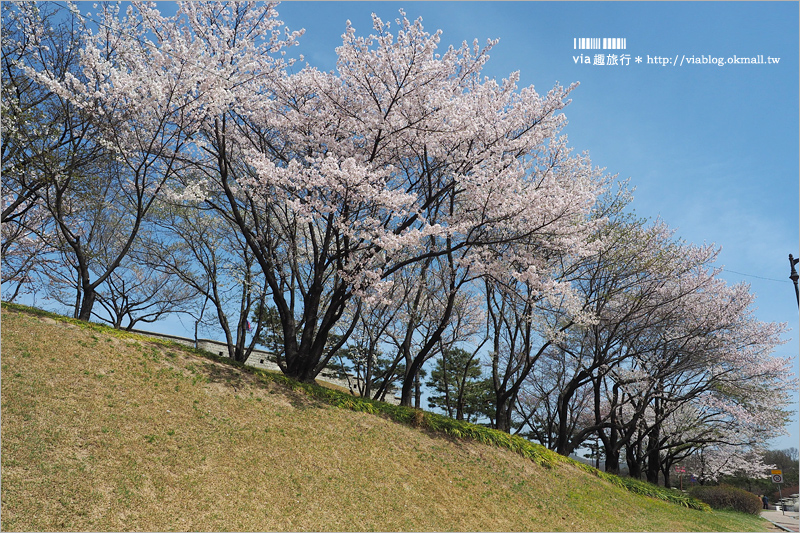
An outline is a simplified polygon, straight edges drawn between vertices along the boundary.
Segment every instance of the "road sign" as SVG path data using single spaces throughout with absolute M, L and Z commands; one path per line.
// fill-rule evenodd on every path
M 781 474 L 773 474 L 772 477 L 772 482 L 778 484 L 782 484 L 783 482 L 783 478 Z
M 782 470 L 778 469 L 773 469 L 772 471 L 771 469 L 771 474 L 774 475 L 782 475 Z

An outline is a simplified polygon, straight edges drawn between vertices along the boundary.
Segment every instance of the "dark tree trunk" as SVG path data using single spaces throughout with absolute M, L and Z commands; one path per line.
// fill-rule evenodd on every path
M 630 477 L 636 479 L 640 479 L 642 475 L 642 464 L 639 458 L 633 443 L 630 443 L 626 448 L 626 461 L 628 468 Z
M 421 409 L 421 385 L 419 373 L 418 371 L 415 377 L 415 408 Z
M 556 444 L 556 452 L 567 457 L 570 452 L 570 434 L 568 426 L 568 405 L 575 388 L 569 387 L 560 393 L 557 403 L 557 414 L 558 420 Z
M 603 443 L 606 458 L 605 467 L 605 471 L 609 473 L 618 475 L 620 471 L 620 453 L 619 436 L 615 429 L 612 426 L 608 435 L 601 434 L 601 439 Z
M 606 465 L 605 471 L 611 474 L 619 475 L 620 471 L 620 449 L 606 449 L 605 453 L 606 455 Z
M 495 428 L 504 432 L 510 433 L 511 429 L 511 421 L 512 409 L 507 398 L 497 398 Z
M 654 435 L 651 435 L 648 448 L 647 464 L 646 473 L 647 481 L 654 484 L 658 485 L 659 472 L 661 469 L 661 459 L 657 443 L 659 434 L 658 430 L 654 430 Z M 652 444 L 654 442 L 657 444 Z
M 449 323 L 453 310 L 457 293 L 457 287 L 451 285 L 450 292 L 448 296 L 447 304 L 440 318 L 439 323 L 436 329 L 407 367 L 402 386 L 401 405 L 410 407 L 418 374 L 424 363 L 431 355 L 433 349 L 441 340 L 442 335 Z
M 404 377 L 401 390 L 401 400 L 400 405 L 408 407 L 412 407 L 412 402 L 415 397 L 415 377 L 421 368 L 422 367 L 423 359 L 418 355 L 407 368 L 405 377 Z
M 569 404 L 575 393 L 585 382 L 590 376 L 589 372 L 583 370 L 574 376 L 565 386 L 559 394 L 556 407 L 557 421 L 556 452 L 567 457 L 574 450 L 575 444 L 571 442 L 571 434 L 569 422 Z
M 93 287 L 84 285 L 83 292 L 83 297 L 81 303 L 78 319 L 84 321 L 88 322 L 91 318 L 93 305 L 96 299 L 96 294 Z
M 320 360 L 322 353 L 318 346 L 305 347 L 301 346 L 295 346 L 295 350 L 291 353 L 287 350 L 285 361 L 285 367 L 283 371 L 286 376 L 304 383 L 315 383 L 315 379 L 317 374 L 314 370 L 316 363 Z
M 375 351 L 372 341 L 370 341 L 370 347 L 367 355 L 366 366 L 364 377 L 363 389 L 362 394 L 361 392 L 362 397 L 370 398 L 372 391 L 372 367 L 373 359 Z

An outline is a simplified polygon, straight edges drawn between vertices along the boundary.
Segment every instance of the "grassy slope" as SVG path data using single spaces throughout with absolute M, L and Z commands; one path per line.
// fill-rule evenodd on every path
M 439 435 L 387 420 L 377 415 L 337 408 L 248 372 L 143 338 L 2 308 L 2 530 L 328 530 L 765 531 L 766 521 L 733 513 L 702 512 L 633 494 L 566 463 L 548 469 L 505 449 Z

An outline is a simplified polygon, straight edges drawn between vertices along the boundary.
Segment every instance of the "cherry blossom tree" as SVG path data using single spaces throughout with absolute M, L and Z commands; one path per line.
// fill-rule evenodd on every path
M 425 32 L 420 22 L 399 18 L 396 35 L 389 32 L 390 25 L 374 17 L 374 35 L 359 38 L 348 24 L 335 73 L 323 73 L 309 67 L 281 81 L 271 97 L 247 101 L 246 119 L 232 132 L 233 119 L 218 120 L 209 141 L 215 147 L 221 183 L 229 199 L 229 209 L 260 261 L 283 325 L 286 344 L 284 372 L 303 380 L 311 379 L 333 353 L 324 353 L 325 340 L 355 298 L 379 300 L 402 269 L 431 258 L 443 258 L 457 273 L 450 293 L 453 303 L 460 282 L 507 268 L 505 252 L 511 242 L 527 239 L 544 248 L 579 248 L 587 226 L 586 217 L 602 182 L 585 157 L 572 157 L 558 133 L 565 121 L 560 113 L 570 89 L 557 87 L 543 97 L 530 88 L 518 89 L 516 73 L 501 83 L 480 78 L 490 47 L 464 45 L 436 55 L 440 35 Z M 447 326 L 448 304 L 439 326 L 428 339 L 433 346 Z M 414 358 L 406 374 L 414 375 L 426 358 Z M 246 208 L 257 224 L 246 228 L 241 214 Z M 534 269 L 519 268 L 523 275 L 537 277 Z M 531 257 L 518 256 L 520 265 Z
M 797 386 L 791 376 L 791 361 L 771 356 L 773 350 L 782 343 L 780 337 L 786 326 L 756 321 L 752 309 L 754 298 L 746 285 L 729 286 L 716 277 L 716 271 L 701 269 L 694 273 L 694 283 L 702 282 L 696 290 L 672 300 L 669 320 L 662 321 L 643 339 L 651 348 L 643 350 L 633 359 L 628 369 L 639 376 L 620 388 L 628 394 L 633 411 L 628 420 L 637 424 L 636 436 L 625 446 L 630 472 L 639 475 L 646 460 L 648 481 L 657 482 L 662 454 L 668 448 L 685 445 L 673 430 L 665 432 L 662 424 L 676 410 L 691 404 L 699 407 L 702 419 L 693 424 L 710 428 L 714 433 L 713 437 L 693 443 L 736 445 L 745 450 L 779 434 L 787 419 L 790 392 Z
M 632 198 L 629 184 L 626 179 L 605 190 L 593 209 L 592 219 L 605 222 L 587 240 L 586 249 L 591 252 L 586 255 L 562 254 L 540 257 L 539 269 L 552 272 L 551 286 L 560 290 L 551 292 L 551 298 L 543 298 L 548 292 L 507 279 L 493 288 L 487 285 L 487 308 L 493 320 L 490 329 L 494 330 L 495 348 L 492 353 L 498 407 L 506 409 L 509 426 L 516 413 L 515 431 L 525 433 L 549 448 L 556 450 L 575 435 L 583 438 L 592 432 L 579 434 L 593 425 L 590 406 L 593 400 L 591 373 L 582 368 L 585 362 L 566 346 L 584 346 L 586 331 L 597 324 L 596 308 L 587 303 L 587 286 L 582 284 L 588 266 L 600 262 L 605 250 L 613 249 L 615 229 Z M 505 353 L 500 359 L 499 343 L 504 337 Z
M 194 16 L 190 5 L 173 18 L 162 17 L 153 4 L 134 2 L 123 15 L 120 5 L 102 4 L 93 17 L 98 21 L 94 26 L 70 3 L 70 9 L 80 26 L 80 53 L 76 73 L 67 72 L 60 76 L 34 65 L 22 65 L 24 73 L 77 111 L 70 116 L 87 117 L 97 133 L 91 143 L 102 148 L 105 156 L 98 164 L 113 164 L 119 168 L 118 176 L 121 181 L 115 192 L 127 216 L 127 231 L 119 236 L 114 257 L 100 269 L 86 243 L 92 237 L 68 220 L 81 206 L 73 198 L 73 191 L 92 181 L 85 172 L 66 171 L 54 176 L 46 191 L 48 208 L 56 221 L 61 240 L 71 249 L 79 276 L 79 290 L 82 296 L 77 316 L 85 321 L 91 316 L 97 289 L 116 269 L 130 250 L 154 202 L 166 183 L 184 171 L 189 153 L 199 147 L 192 141 L 202 121 L 226 104 L 226 89 L 232 82 L 224 77 L 210 76 L 200 59 L 216 53 L 185 30 L 187 24 L 203 31 L 212 30 Z M 41 34 L 43 21 L 37 20 L 24 30 L 32 40 Z M 34 46 L 43 51 L 45 44 L 35 41 Z M 210 37 L 225 42 L 223 36 Z
M 558 401 L 560 391 L 564 389 L 567 381 L 573 374 L 575 369 L 569 367 L 571 360 L 564 352 L 551 346 L 542 353 L 533 371 L 521 384 L 514 408 L 518 426 L 517 432 L 537 442 L 550 449 L 556 449 L 559 430 L 559 418 Z M 578 389 L 572 396 L 566 406 L 567 420 L 566 431 L 571 435 L 584 428 L 594 425 L 592 406 L 594 397 L 590 386 L 585 386 Z
M 42 72 L 52 79 L 62 80 L 76 71 L 80 39 L 78 19 L 74 16 L 64 16 L 54 4 L 47 2 L 3 3 L 2 10 L 3 29 L 2 36 L 2 160 L 3 192 L 2 223 L 18 219 L 39 203 L 39 192 L 59 175 L 82 168 L 98 155 L 99 147 L 91 140 L 97 129 L 76 111 L 67 99 L 60 98 L 45 84 L 39 83 L 29 71 Z
M 131 7 L 125 16 L 120 15 L 120 5 L 103 4 L 96 16 L 99 21 L 93 32 L 75 5 L 69 6 L 80 27 L 80 57 L 75 72 L 66 72 L 59 76 L 36 65 L 23 65 L 25 74 L 74 109 L 69 119 L 89 124 L 96 135 L 91 140 L 91 146 L 100 149 L 102 154 L 89 169 L 70 167 L 54 174 L 41 194 L 55 221 L 60 240 L 73 256 L 72 264 L 77 269 L 80 300 L 76 314 L 81 320 L 89 320 L 99 288 L 113 273 L 129 252 L 156 197 L 166 181 L 182 168 L 180 152 L 187 147 L 199 110 L 204 103 L 204 94 L 197 86 L 201 77 L 197 69 L 185 68 L 156 35 L 149 33 L 145 21 L 157 12 L 141 3 Z M 86 229 L 96 227 L 83 210 L 101 212 L 104 203 L 122 215 L 116 228 L 115 248 L 110 260 L 101 264 L 95 260 L 91 245 L 96 235 Z M 40 19 L 25 30 L 33 39 L 42 32 Z M 108 186 L 110 182 L 94 178 L 99 173 L 106 174 L 113 183 L 113 189 Z M 45 49 L 45 44 L 36 42 L 37 49 Z
M 0 100 L 2 121 L 2 249 L 4 298 L 13 300 L 20 292 L 37 290 L 49 280 L 44 270 L 53 268 L 54 248 L 48 236 L 55 230 L 53 219 L 44 200 L 44 193 L 60 176 L 93 168 L 101 149 L 94 140 L 98 129 L 66 99 L 61 98 L 29 73 L 31 69 L 57 79 L 63 79 L 77 70 L 79 42 L 79 25 L 76 16 L 62 16 L 58 7 L 51 3 L 20 2 L 2 4 L 2 96 Z
M 767 441 L 783 434 L 790 415 L 791 394 L 798 385 L 791 372 L 791 360 L 770 356 L 769 352 L 780 342 L 776 339 L 781 329 L 777 325 L 753 321 L 748 328 L 745 345 L 731 343 L 714 355 L 713 365 L 707 365 L 702 380 L 693 380 L 685 371 L 680 373 L 686 380 L 678 392 L 674 386 L 659 399 L 665 405 L 666 417 L 649 417 L 646 427 L 656 429 L 650 433 L 648 464 L 648 480 L 656 479 L 650 471 L 659 467 L 666 478 L 671 465 L 690 454 L 704 453 L 707 461 L 714 459 L 716 465 L 712 468 L 706 463 L 705 476 L 714 471 L 713 477 L 743 472 L 748 475 L 764 474 L 762 465 L 750 457 L 755 452 L 764 449 Z M 743 351 L 749 352 L 746 356 L 740 357 Z M 752 301 L 752 295 L 744 301 Z
M 654 482 L 665 461 L 674 461 L 670 449 L 682 454 L 692 443 L 675 437 L 675 428 L 665 429 L 664 423 L 685 406 L 706 402 L 702 427 L 709 428 L 703 443 L 724 442 L 723 434 L 770 434 L 768 420 L 782 428 L 787 391 L 791 389 L 787 361 L 771 356 L 785 327 L 757 321 L 752 314 L 753 297 L 745 285 L 728 286 L 717 277 L 719 271 L 711 267 L 718 254 L 712 246 L 697 247 L 675 240 L 665 225 L 618 216 L 599 232 L 599 253 L 581 262 L 573 277 L 576 289 L 596 318 L 595 323 L 574 323 L 557 343 L 562 367 L 569 375 L 560 378 L 555 411 L 559 425 L 556 450 L 568 455 L 592 434 L 604 442 L 607 471 L 618 472 L 620 453 L 624 450 L 631 476 L 638 477 L 644 473 Z M 576 426 L 575 399 L 585 397 L 586 388 L 592 391 L 594 416 L 592 422 Z M 754 423 L 755 433 L 743 431 L 744 420 Z
M 237 3 L 182 3 L 173 17 L 163 17 L 153 5 L 134 2 L 123 15 L 118 5 L 101 5 L 92 29 L 73 6 L 73 14 L 84 23 L 78 71 L 60 78 L 31 66 L 24 72 L 85 115 L 95 117 L 99 143 L 124 170 L 121 191 L 128 200 L 129 231 L 120 236 L 117 256 L 94 276 L 85 245 L 87 236 L 63 218 L 76 175 L 61 176 L 50 202 L 63 240 L 73 251 L 83 293 L 78 316 L 88 318 L 98 289 L 127 254 L 156 198 L 171 179 L 184 182 L 187 194 L 201 195 L 210 188 L 223 193 L 208 204 L 239 229 L 264 275 L 281 321 L 285 350 L 278 362 L 289 376 L 310 381 L 343 343 L 356 324 L 359 302 L 380 299 L 397 273 L 421 260 L 444 257 L 462 280 L 506 270 L 508 244 L 527 239 L 529 249 L 579 249 L 588 226 L 586 219 L 602 181 L 584 156 L 572 157 L 560 132 L 565 120 L 560 112 L 571 89 L 558 86 L 542 97 L 531 87 L 519 89 L 515 73 L 501 83 L 480 76 L 493 42 L 482 48 L 475 43 L 436 54 L 440 38 L 402 16 L 393 35 L 388 24 L 374 16 L 374 35 L 359 37 L 348 23 L 335 72 L 324 73 L 310 67 L 288 76 L 281 55 L 301 34 L 283 32 L 273 4 Z M 513 258 L 520 276 L 538 277 L 531 256 L 520 253 Z M 327 349 L 327 338 L 345 315 L 354 318 L 339 342 Z M 435 345 L 446 328 L 450 304 L 429 341 Z M 426 358 L 414 358 L 408 370 L 414 376 Z
M 618 428 L 608 433 L 599 433 L 606 447 L 607 467 L 615 471 L 614 463 L 627 438 L 625 433 L 634 431 L 635 425 L 623 430 L 617 419 L 620 411 L 617 407 L 626 404 L 622 383 L 638 384 L 637 370 L 628 364 L 639 354 L 648 353 L 649 347 L 644 341 L 655 326 L 667 319 L 672 302 L 701 287 L 690 278 L 693 269 L 710 261 L 715 253 L 709 248 L 686 247 L 672 241 L 671 233 L 661 222 L 648 226 L 644 221 L 628 220 L 620 216 L 599 233 L 598 240 L 602 245 L 595 255 L 578 263 L 579 267 L 572 276 L 574 286 L 584 302 L 583 309 L 596 317 L 594 323 L 585 324 L 577 323 L 563 337 L 558 346 L 568 359 L 572 375 L 565 381 L 558 398 L 559 425 L 557 451 L 568 455 L 589 435 L 604 428 Z M 573 434 L 568 429 L 570 422 L 568 407 L 573 396 L 584 386 L 591 386 L 595 391 L 595 424 Z M 612 408 L 604 413 L 601 406 L 609 401 Z
M 1 224 L 2 242 L 0 246 L 0 258 L 2 265 L 3 300 L 12 302 L 18 295 L 34 291 L 45 282 L 45 271 L 49 270 L 46 263 L 51 261 L 53 251 L 47 236 L 50 219 L 46 211 L 39 202 L 19 208 L 21 212 L 11 212 L 11 218 Z M 12 204 L 17 197 L 5 198 L 4 207 Z
M 772 465 L 765 464 L 762 459 L 763 449 L 757 448 L 744 448 L 740 445 L 715 444 L 702 447 L 685 462 L 687 473 L 694 475 L 700 484 L 716 481 L 725 476 L 740 475 L 755 479 L 769 477 L 770 468 Z

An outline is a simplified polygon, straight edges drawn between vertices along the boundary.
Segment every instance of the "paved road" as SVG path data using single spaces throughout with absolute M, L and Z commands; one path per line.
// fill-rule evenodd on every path
M 800 523 L 797 512 L 786 512 L 785 515 L 782 511 L 766 510 L 761 512 L 762 517 L 770 521 L 777 526 L 783 531 L 800 532 Z

